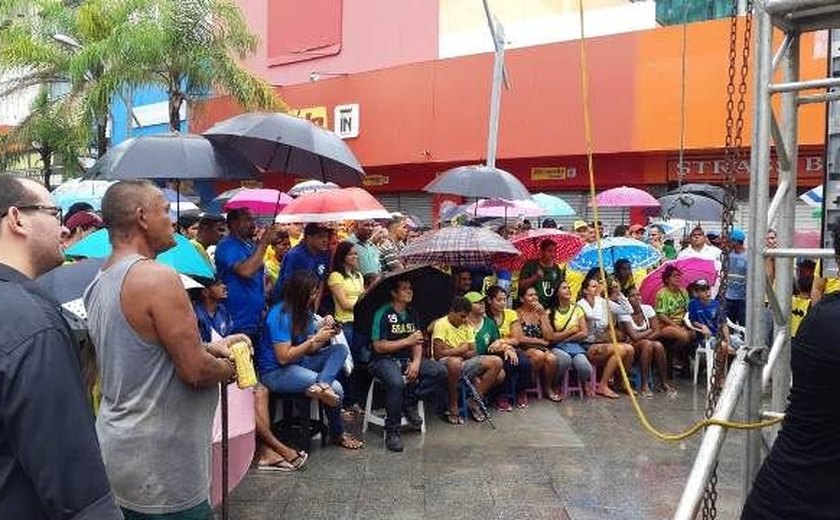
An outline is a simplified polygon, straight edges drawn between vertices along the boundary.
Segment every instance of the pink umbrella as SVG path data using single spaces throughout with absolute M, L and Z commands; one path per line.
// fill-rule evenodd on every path
M 391 219 L 391 215 L 376 198 L 362 188 L 352 187 L 341 189 L 324 191 L 300 196 L 289 203 L 276 217 L 276 223 L 320 223 L 350 220 Z
M 243 189 L 230 198 L 224 205 L 224 210 L 229 211 L 235 209 L 245 208 L 250 209 L 253 214 L 263 216 L 274 216 L 294 199 L 282 192 L 272 189 Z
M 639 289 L 642 300 L 645 304 L 654 305 L 656 293 L 663 287 L 662 273 L 665 267 L 669 265 L 673 265 L 680 269 L 682 273 L 681 280 L 681 286 L 686 289 L 689 284 L 702 278 L 707 280 L 710 285 L 714 286 L 717 279 L 717 273 L 714 260 L 697 258 L 686 258 L 666 262 L 656 269 L 648 274 L 643 280 Z
M 609 189 L 600 193 L 596 196 L 597 204 L 603 207 L 660 207 L 660 203 L 651 195 L 647 192 L 640 189 L 624 186 L 616 188 Z
M 254 394 L 252 389 L 241 389 L 234 384 L 227 386 L 229 406 L 228 428 L 229 446 L 228 463 L 229 491 L 233 490 L 241 481 L 247 472 L 253 459 L 255 444 Z M 213 426 L 212 472 L 211 489 L 211 506 L 216 507 L 222 502 L 222 432 L 221 405 L 216 410 Z
M 465 211 L 468 215 L 473 215 L 485 217 L 501 217 L 505 218 L 509 217 L 532 217 L 544 215 L 545 211 L 535 202 L 528 200 L 511 200 L 496 198 L 492 198 L 479 201 L 469 206 Z

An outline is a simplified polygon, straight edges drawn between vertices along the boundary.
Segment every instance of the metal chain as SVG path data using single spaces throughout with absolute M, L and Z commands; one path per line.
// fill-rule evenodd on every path
M 719 290 L 717 298 L 719 303 L 718 316 L 718 335 L 714 358 L 714 368 L 706 367 L 712 371 L 710 389 L 708 393 L 705 414 L 707 418 L 711 417 L 717 404 L 726 372 L 727 350 L 720 347 L 726 322 L 726 301 L 725 296 L 728 283 L 730 242 L 729 238 L 733 229 L 737 192 L 736 176 L 744 154 L 742 137 L 744 125 L 744 114 L 746 106 L 747 77 L 749 66 L 753 4 L 753 0 L 747 0 L 746 4 L 745 21 L 740 70 L 737 89 L 737 104 L 735 83 L 738 41 L 738 0 L 733 0 L 730 16 L 729 62 L 728 68 L 726 136 L 725 141 L 725 191 L 721 227 L 721 235 L 723 243 Z M 715 464 L 704 492 L 702 508 L 702 519 L 707 520 L 717 518 L 717 464 Z

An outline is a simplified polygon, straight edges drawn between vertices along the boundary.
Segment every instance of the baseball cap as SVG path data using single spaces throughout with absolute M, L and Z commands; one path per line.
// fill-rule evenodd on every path
M 464 297 L 473 304 L 481 302 L 485 299 L 485 295 L 476 291 L 470 291 L 465 294 Z
M 705 279 L 701 278 L 692 283 L 694 286 L 698 288 L 709 288 L 710 286 L 709 282 Z
M 731 240 L 743 243 L 745 240 L 745 233 L 743 230 L 735 228 L 736 229 L 733 229 L 730 235 Z
M 97 229 L 100 229 L 104 227 L 103 221 L 99 215 L 90 211 L 80 211 L 75 213 L 66 221 L 65 226 L 71 231 L 79 227 L 86 228 L 93 227 Z
M 645 227 L 639 224 L 634 224 L 630 226 L 628 232 L 633 233 L 637 231 L 644 231 Z
M 584 228 L 588 228 L 589 227 L 588 223 L 582 220 L 578 220 L 574 222 L 573 227 L 574 230 L 577 231 Z

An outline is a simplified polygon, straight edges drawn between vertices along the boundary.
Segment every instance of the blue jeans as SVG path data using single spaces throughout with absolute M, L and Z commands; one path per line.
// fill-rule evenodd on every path
M 583 352 L 583 348 L 576 344 L 562 344 L 551 351 L 557 355 L 560 368 L 559 374 L 561 378 L 570 367 L 573 367 L 577 375 L 579 383 L 583 385 L 589 381 L 592 373 L 592 365 Z M 564 348 L 562 345 L 575 345 L 578 347 Z M 575 353 L 570 354 L 567 350 Z
M 406 408 L 414 406 L 420 398 L 429 397 L 435 397 L 437 403 L 441 399 L 446 390 L 445 386 L 447 377 L 446 368 L 440 363 L 427 359 L 421 359 L 418 377 L 414 384 L 406 384 L 403 376 L 408 360 L 401 360 L 391 357 L 377 357 L 369 365 L 371 374 L 381 381 L 385 389 L 385 402 L 386 412 L 385 427 L 386 431 L 397 431 L 400 427 L 402 416 L 402 411 Z
M 505 382 L 505 392 L 514 399 L 521 392 L 533 386 L 532 379 L 532 365 L 530 360 L 522 349 L 516 349 L 518 360 L 518 364 L 514 365 L 508 360 L 504 360 Z
M 315 354 L 303 357 L 295 363 L 286 365 L 261 376 L 261 381 L 271 392 L 281 394 L 293 394 L 302 393 L 315 383 L 325 383 L 330 384 L 334 392 L 343 400 L 343 388 L 335 378 L 343 366 L 347 351 L 334 345 L 322 349 Z M 343 426 L 340 415 L 341 403 L 335 407 L 325 407 L 331 434 L 340 436 L 343 432 Z

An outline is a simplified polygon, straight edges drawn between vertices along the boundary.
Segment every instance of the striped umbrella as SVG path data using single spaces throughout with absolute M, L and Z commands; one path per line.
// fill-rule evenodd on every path
M 457 226 L 440 229 L 418 238 L 406 246 L 398 255 L 405 265 L 414 265 L 429 264 L 454 266 L 469 265 L 485 265 L 499 262 L 519 257 L 520 253 L 512 244 L 497 234 L 485 228 L 465 226 Z

